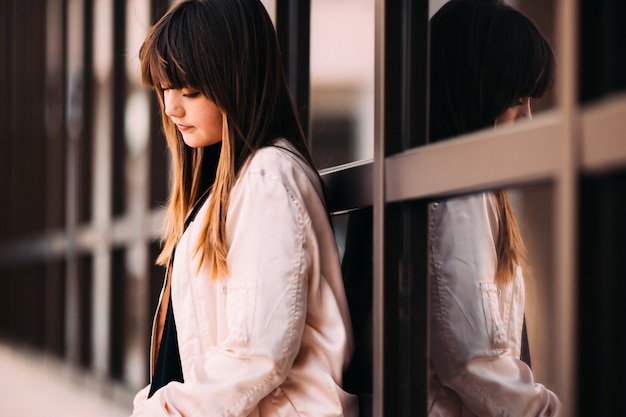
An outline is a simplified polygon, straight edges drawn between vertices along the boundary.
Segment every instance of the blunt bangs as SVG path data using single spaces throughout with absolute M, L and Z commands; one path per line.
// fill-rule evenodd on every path
M 208 95 L 207 87 L 201 83 L 198 77 L 199 73 L 194 63 L 203 62 L 202 55 L 206 64 L 206 56 L 203 51 L 199 50 L 194 39 L 188 28 L 195 24 L 188 21 L 201 19 L 193 8 L 193 2 L 181 2 L 173 7 L 177 8 L 171 13 L 167 13 L 156 25 L 140 49 L 140 54 L 142 81 L 153 88 L 158 92 L 162 92 L 163 87 L 178 89 L 189 87 L 198 88 Z

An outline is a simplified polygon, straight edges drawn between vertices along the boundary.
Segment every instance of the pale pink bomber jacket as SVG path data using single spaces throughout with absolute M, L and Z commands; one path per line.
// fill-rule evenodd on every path
M 293 153 L 285 149 L 291 146 L 281 139 L 276 145 L 259 150 L 243 168 L 231 194 L 226 224 L 229 276 L 211 281 L 206 263 L 197 274 L 198 260 L 193 251 L 208 207 L 206 202 L 179 241 L 173 263 L 171 293 L 177 329 L 184 384 L 172 382 L 147 399 L 148 386 L 135 396 L 133 417 L 182 416 L 186 417 L 251 416 L 257 417 L 278 416 L 357 416 L 356 398 L 341 389 L 342 373 L 352 350 L 351 327 L 336 244 L 321 197 L 322 191 L 316 174 Z
M 552 416 L 560 414 L 561 405 L 555 394 L 534 381 L 532 371 L 520 358 L 525 296 L 522 273 L 519 267 L 514 282 L 507 285 L 497 285 L 494 280 L 497 262 L 495 245 L 499 226 L 493 195 L 488 192 L 446 200 L 431 204 L 429 223 L 430 326 L 429 416 L 463 417 L 478 416 Z

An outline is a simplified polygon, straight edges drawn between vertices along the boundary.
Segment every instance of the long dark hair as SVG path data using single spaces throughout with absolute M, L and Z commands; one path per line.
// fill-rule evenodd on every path
M 436 142 L 488 127 L 493 127 L 497 117 L 518 100 L 525 97 L 539 97 L 553 89 L 555 77 L 555 59 L 549 44 L 529 18 L 500 0 L 450 0 L 432 18 L 430 24 L 431 47 L 430 62 L 430 142 Z M 496 244 L 497 262 L 496 283 L 506 283 L 514 279 L 516 268 L 525 264 L 525 250 L 522 238 L 505 190 L 494 192 L 499 227 Z
M 187 87 L 197 89 L 214 102 L 222 112 L 223 134 L 219 159 L 205 226 L 198 242 L 202 260 L 209 258 L 213 277 L 227 273 L 225 221 L 230 191 L 243 164 L 258 149 L 270 145 L 278 138 L 286 138 L 313 168 L 313 163 L 305 141 L 305 137 L 291 98 L 282 66 L 279 45 L 273 25 L 262 3 L 258 0 L 186 0 L 177 3 L 154 25 L 140 49 L 140 56 L 143 81 L 157 92 L 161 107 L 164 130 L 173 161 L 173 184 L 162 241 L 164 246 L 157 263 L 166 264 L 183 230 L 184 220 L 194 203 L 206 188 L 206 165 L 211 158 L 204 157 L 210 148 L 191 149 L 185 144 L 180 133 L 165 113 L 163 98 L 163 86 L 176 89 Z

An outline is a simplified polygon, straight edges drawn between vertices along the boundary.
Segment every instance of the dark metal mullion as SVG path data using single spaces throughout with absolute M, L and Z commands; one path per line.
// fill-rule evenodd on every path
M 276 28 L 283 58 L 283 63 L 304 131 L 308 137 L 309 127 L 310 65 L 310 0 L 276 0 Z
M 110 208 L 113 219 L 126 216 L 127 206 L 126 193 L 128 186 L 124 168 L 127 156 L 124 129 L 124 114 L 128 91 L 128 81 L 126 77 L 125 63 L 126 49 L 126 1 L 120 0 L 113 0 L 113 23 L 114 27 L 113 42 L 113 66 L 112 71 L 113 83 L 112 110 L 111 114 L 112 126 L 111 148 L 112 152 L 111 204 Z M 109 320 L 109 340 L 107 364 L 109 376 L 113 379 L 122 381 L 124 374 L 124 359 L 125 351 L 124 328 L 118 323 L 124 323 L 126 318 L 125 287 L 120 283 L 124 281 L 125 273 L 122 260 L 124 255 L 123 248 L 109 247 L 111 259 L 110 299 L 108 308 Z
M 113 217 L 121 216 L 125 214 L 127 208 L 126 193 L 127 187 L 125 175 L 126 147 L 124 129 L 124 110 L 126 106 L 127 92 L 127 82 L 125 69 L 126 43 L 126 0 L 113 0 L 113 22 L 114 26 L 113 43 L 113 83 L 112 118 L 112 153 L 111 210 Z
M 384 297 L 384 415 L 409 416 L 426 415 L 427 383 L 427 341 L 428 295 L 426 234 L 427 230 L 427 201 L 419 201 L 397 204 L 385 203 Z M 384 125 L 385 157 L 427 143 L 428 99 L 428 3 L 408 0 L 385 2 L 385 96 Z M 410 180 L 406 178 L 397 178 L 398 182 Z
M 158 208 L 167 198 L 169 187 L 168 172 L 169 170 L 167 145 L 161 124 L 159 103 L 155 94 L 151 94 L 150 109 L 150 137 L 154 139 L 149 142 L 149 151 L 150 165 L 149 169 L 150 181 L 150 189 L 149 200 L 152 208 Z M 169 6 L 169 0 L 152 0 L 151 5 L 151 10 L 152 22 L 155 23 L 165 14 Z M 149 311 L 149 316 L 153 314 L 154 308 Z
M 402 151 L 427 144 L 427 133 L 428 115 L 427 111 L 428 71 L 428 48 L 429 44 L 428 31 L 428 2 L 418 2 L 403 0 L 402 5 L 402 40 L 402 62 L 400 66 L 402 84 L 401 133 Z
M 93 70 L 91 63 L 93 60 L 93 4 L 89 1 L 84 1 L 83 22 L 83 82 L 82 80 L 83 95 L 82 104 L 83 108 L 82 113 L 83 117 L 81 138 L 78 147 L 78 155 L 79 159 L 77 168 L 78 172 L 77 185 L 77 221 L 80 223 L 87 223 L 91 221 L 93 214 L 92 200 L 93 154 L 94 139 L 92 134 L 94 118 L 93 114 L 94 106 Z

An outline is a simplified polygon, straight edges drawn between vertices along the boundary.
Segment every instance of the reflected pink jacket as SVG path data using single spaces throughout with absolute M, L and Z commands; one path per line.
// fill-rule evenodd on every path
M 228 258 L 229 276 L 211 281 L 206 263 L 197 274 L 198 261 L 194 249 L 207 208 L 206 202 L 180 240 L 173 263 L 171 293 L 177 329 L 184 384 L 172 382 L 147 399 L 148 386 L 135 396 L 133 416 L 183 416 L 187 417 L 248 416 L 356 416 L 356 398 L 342 390 L 342 374 L 352 349 L 351 328 L 336 243 L 322 200 L 322 192 L 317 175 L 290 150 L 288 142 L 281 140 L 276 145 L 258 150 L 243 168 L 232 191 L 227 215 L 226 232 L 229 245 Z
M 512 284 L 499 286 L 494 282 L 497 262 L 495 244 L 499 225 L 493 196 L 489 193 L 480 193 L 431 204 L 429 226 L 430 325 L 429 416 L 463 417 L 480 416 L 553 416 L 559 414 L 561 406 L 555 394 L 534 381 L 530 368 L 520 360 L 521 338 L 524 313 L 524 283 L 520 268 Z

